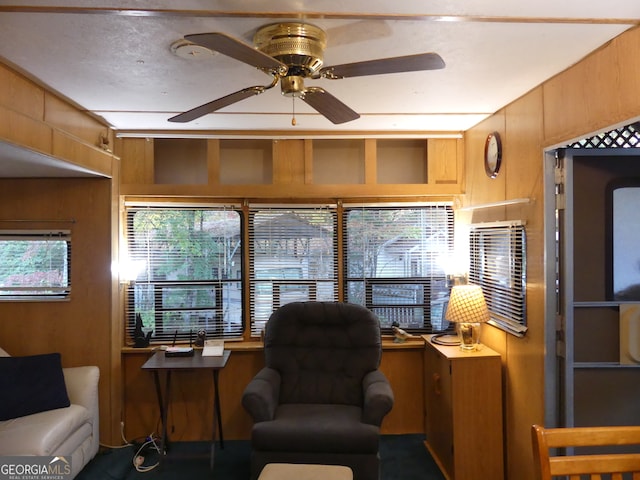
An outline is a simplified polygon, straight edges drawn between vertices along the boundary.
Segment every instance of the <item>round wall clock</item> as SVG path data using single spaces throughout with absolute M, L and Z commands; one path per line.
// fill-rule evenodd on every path
M 492 132 L 487 137 L 484 149 L 484 163 L 486 174 L 491 178 L 495 178 L 498 174 L 501 166 L 502 156 L 502 148 L 500 136 L 497 132 Z

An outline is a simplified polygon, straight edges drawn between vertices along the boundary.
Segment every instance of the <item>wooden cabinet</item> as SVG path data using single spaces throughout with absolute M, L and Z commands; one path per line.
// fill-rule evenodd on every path
M 501 359 L 499 354 L 485 346 L 481 346 L 481 350 L 466 353 L 455 346 L 443 346 L 431 343 L 431 336 L 424 336 L 426 343 L 424 358 L 425 386 L 425 444 L 447 479 L 452 480 L 500 480 L 504 478 L 503 441 L 502 386 Z

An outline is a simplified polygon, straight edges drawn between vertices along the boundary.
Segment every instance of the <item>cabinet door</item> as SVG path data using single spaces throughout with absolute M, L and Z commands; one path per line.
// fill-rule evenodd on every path
M 452 477 L 454 460 L 453 455 L 453 423 L 452 400 L 451 371 L 451 362 L 432 348 L 427 347 L 425 354 L 425 402 L 426 406 L 425 419 L 425 429 L 427 445 L 448 475 Z

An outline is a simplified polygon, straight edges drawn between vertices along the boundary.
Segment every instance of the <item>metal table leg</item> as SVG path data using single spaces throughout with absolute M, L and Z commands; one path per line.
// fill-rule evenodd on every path
M 221 448 L 224 448 L 224 442 L 222 426 L 221 412 L 219 394 L 219 370 L 213 370 L 214 394 L 214 404 L 212 438 L 210 461 L 210 466 L 212 470 L 214 466 L 216 434 L 217 432 L 219 439 Z
M 167 422 L 170 391 L 171 372 L 169 369 L 165 374 L 165 384 L 164 395 L 163 395 L 158 371 L 154 371 L 154 380 L 161 418 L 162 428 L 160 442 L 159 463 L 162 463 L 162 460 L 166 452 L 168 441 L 168 433 Z

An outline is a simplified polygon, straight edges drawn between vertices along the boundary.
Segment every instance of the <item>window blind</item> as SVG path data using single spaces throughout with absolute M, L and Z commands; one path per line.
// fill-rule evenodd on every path
M 129 259 L 132 263 L 145 266 L 128 288 L 127 301 L 127 334 L 130 342 L 133 338 L 137 314 L 143 319 L 143 332 L 153 331 L 151 341 L 155 343 L 170 343 L 175 339 L 184 341 L 196 337 L 198 330 L 205 330 L 207 338 L 233 338 L 241 336 L 243 331 L 242 314 L 241 266 L 242 262 L 241 241 L 241 213 L 231 208 L 164 208 L 150 207 L 142 208 L 132 207 L 127 209 L 127 238 Z
M 5 230 L 0 232 L 0 299 L 12 300 L 55 299 L 67 298 L 71 291 L 71 236 L 70 231 L 50 230 Z
M 481 286 L 491 315 L 491 323 L 513 334 L 522 335 L 526 332 L 526 239 L 524 226 L 519 223 L 506 222 L 502 223 L 472 226 L 470 230 L 470 259 L 469 282 Z
M 337 235 L 336 230 L 337 215 L 335 207 L 302 208 L 263 208 L 257 207 L 250 210 L 249 227 L 250 257 L 249 267 L 252 334 L 259 336 L 272 312 L 282 305 L 295 301 L 333 301 L 337 299 Z
M 453 212 L 450 204 L 435 203 L 423 206 L 391 207 L 361 206 L 345 208 L 344 221 L 346 252 L 344 260 L 346 276 L 346 297 L 349 302 L 362 304 L 376 313 L 380 319 L 382 328 L 389 331 L 393 325 L 417 333 L 428 333 L 446 330 L 449 324 L 443 319 L 449 292 L 442 259 L 450 257 L 453 249 L 454 233 Z

